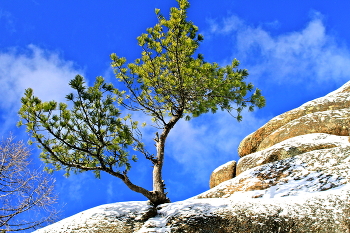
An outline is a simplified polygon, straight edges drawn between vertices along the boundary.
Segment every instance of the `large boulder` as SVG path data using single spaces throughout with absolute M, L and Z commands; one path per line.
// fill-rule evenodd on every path
M 342 109 L 349 108 L 350 104 L 350 81 L 345 84 L 345 85 L 323 97 L 310 101 L 302 105 L 298 108 L 292 110 L 282 114 L 272 119 L 263 126 L 256 131 L 244 138 L 240 144 L 238 150 L 238 154 L 242 157 L 249 154 L 253 153 L 257 151 L 262 141 L 276 130 L 294 120 L 307 115 L 313 113 L 331 110 L 338 110 Z M 321 133 L 328 133 L 326 132 L 318 132 Z
M 227 180 L 229 180 L 235 177 L 236 169 L 236 161 L 230 161 L 220 166 L 213 171 L 210 178 L 209 184 L 210 188 L 212 188 L 223 182 Z
M 309 134 L 314 133 L 324 133 L 342 136 L 349 136 L 350 118 L 350 108 L 346 108 L 339 110 L 331 110 L 319 112 L 311 113 L 289 122 L 278 129 L 266 137 L 258 146 L 257 151 L 263 150 L 275 144 L 296 136 Z
M 264 150 L 247 155 L 241 158 L 238 162 L 236 169 L 236 177 L 240 174 L 245 171 L 258 166 L 269 163 L 288 158 L 294 156 L 307 152 L 315 150 L 332 148 L 344 145 L 350 145 L 348 140 L 348 136 L 339 136 L 320 133 L 313 133 L 315 134 L 310 134 L 298 136 L 291 138 L 276 144 Z

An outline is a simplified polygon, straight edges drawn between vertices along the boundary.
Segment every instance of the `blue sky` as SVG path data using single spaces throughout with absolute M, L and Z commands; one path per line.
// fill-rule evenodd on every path
M 188 15 L 204 36 L 200 51 L 207 61 L 227 65 L 236 57 L 241 63 L 240 68 L 247 68 L 250 74 L 248 80 L 261 90 L 267 101 L 266 107 L 251 113 L 243 112 L 243 121 L 239 123 L 227 113 L 207 114 L 188 122 L 180 121 L 170 134 L 166 146 L 164 177 L 171 201 L 177 201 L 185 199 L 207 190 L 211 171 L 225 162 L 238 159 L 237 150 L 238 144 L 245 136 L 254 131 L 273 117 L 332 91 L 344 84 L 350 78 L 350 58 L 349 1 L 307 1 L 297 0 L 293 1 L 261 0 L 240 1 L 236 0 L 192 0 Z M 82 75 L 92 84 L 96 76 L 101 76 L 118 85 L 111 69 L 109 55 L 115 53 L 132 61 L 140 55 L 140 49 L 135 38 L 156 23 L 154 8 L 160 8 L 163 14 L 167 16 L 170 7 L 177 6 L 176 0 L 122 1 L 71 1 L 35 0 L 29 1 L 10 0 L 0 0 L 0 95 L 2 100 L 0 104 L 0 134 L 5 137 L 12 131 L 19 139 L 28 140 L 24 127 L 18 129 L 15 125 L 18 120 L 17 113 L 20 106 L 20 100 L 25 88 L 31 87 L 38 96 L 45 100 L 65 101 L 64 96 L 70 92 L 68 83 L 77 73 Z M 126 186 L 116 178 L 102 173 L 102 179 L 98 180 L 89 172 L 64 178 L 62 171 L 53 174 L 57 180 L 55 189 L 59 195 L 58 208 L 62 210 L 60 218 L 64 218 L 81 211 L 102 204 L 122 201 L 145 200 L 143 196 L 128 190 Z M 134 164 L 131 173 L 131 178 L 134 183 L 151 189 L 151 165 L 140 157 L 140 161 Z M 145 141 L 151 150 L 153 145 L 154 129 L 150 128 L 144 133 Z M 33 147 L 33 163 L 38 167 L 43 166 L 38 157 L 39 152 Z M 148 121 L 146 117 L 138 113 L 134 116 L 141 121 Z

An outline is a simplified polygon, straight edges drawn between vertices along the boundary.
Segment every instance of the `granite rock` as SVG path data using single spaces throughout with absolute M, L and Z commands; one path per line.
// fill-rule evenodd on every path
M 350 182 L 350 145 L 325 149 L 315 150 L 253 168 L 242 173 L 230 180 L 226 181 L 211 189 L 195 197 L 196 198 L 228 198 L 233 194 L 238 193 L 242 193 L 246 196 L 252 198 L 258 198 L 266 196 L 271 197 L 281 197 L 298 195 L 302 193 L 319 192 L 341 186 Z
M 235 177 L 236 169 L 236 161 L 230 161 L 220 166 L 213 171 L 210 177 L 210 181 L 209 184 L 210 188 L 212 188 L 225 181 L 231 179 Z
M 238 153 L 240 157 L 253 153 L 257 151 L 262 141 L 271 134 L 280 128 L 292 121 L 309 114 L 319 112 L 333 110 L 339 110 L 349 108 L 350 104 L 350 81 L 338 89 L 330 93 L 325 96 L 308 102 L 295 109 L 292 110 L 275 117 L 268 122 L 263 126 L 256 131 L 244 138 L 240 144 L 238 149 Z
M 236 176 L 249 169 L 265 164 L 288 158 L 294 156 L 310 151 L 330 148 L 337 147 L 343 145 L 350 145 L 349 141 L 347 136 L 340 136 L 332 135 L 321 133 L 315 133 L 313 134 L 301 135 L 285 140 L 270 147 L 265 150 L 259 151 L 245 156 L 240 159 L 237 164 L 236 171 Z

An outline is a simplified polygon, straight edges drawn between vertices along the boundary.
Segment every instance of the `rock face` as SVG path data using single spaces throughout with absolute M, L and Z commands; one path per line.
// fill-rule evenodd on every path
M 238 162 L 236 170 L 236 178 L 216 187 L 199 196 L 203 198 L 228 196 L 236 192 L 245 192 L 255 190 L 264 190 L 267 192 L 273 186 L 275 193 L 277 188 L 287 182 L 292 183 L 299 183 L 289 180 L 292 178 L 299 181 L 305 179 L 307 174 L 317 172 L 321 176 L 325 175 L 328 177 L 339 174 L 333 170 L 329 171 L 331 164 L 322 168 L 314 167 L 321 160 L 325 161 L 324 156 L 331 156 L 331 161 L 335 161 L 341 158 L 345 159 L 342 163 L 337 165 L 342 172 L 344 180 L 350 180 L 347 173 L 348 169 L 341 167 L 347 165 L 348 157 L 347 149 L 350 145 L 349 142 L 350 112 L 350 81 L 343 86 L 337 90 L 325 96 L 308 102 L 297 108 L 274 118 L 261 127 L 255 132 L 249 135 L 240 143 L 239 152 L 241 158 Z M 260 193 L 252 195 L 258 197 L 265 194 Z M 298 175 L 302 166 L 303 171 L 302 175 Z M 333 187 L 333 182 L 325 182 Z M 244 173 L 249 170 L 251 173 Z M 337 150 L 340 154 L 335 153 Z
M 234 178 L 236 171 L 236 161 L 230 161 L 219 167 L 214 170 L 211 175 L 209 184 L 210 188 L 212 188 L 225 181 Z
M 242 173 L 233 179 L 226 181 L 202 194 L 195 197 L 198 198 L 227 198 L 236 193 L 244 193 L 244 197 L 257 198 L 266 197 L 270 198 L 279 197 L 294 196 L 302 194 L 327 190 L 347 184 L 350 180 L 350 146 L 348 142 L 348 145 L 326 149 L 317 150 L 305 153 L 277 161 L 253 168 Z
M 267 137 L 283 126 L 285 126 L 290 122 L 297 119 L 312 113 L 327 111 L 332 110 L 339 110 L 349 108 L 350 104 L 350 81 L 336 91 L 332 92 L 325 96 L 308 102 L 304 104 L 298 108 L 294 109 L 274 118 L 267 123 L 263 126 L 253 133 L 247 136 L 239 145 L 238 152 L 241 157 L 255 152 L 263 149 L 268 147 L 264 146 L 259 148 L 260 144 Z M 316 117 L 315 122 L 318 122 L 318 118 L 322 120 L 322 115 L 315 114 L 305 118 Z M 330 133 L 328 130 L 330 127 L 323 132 L 322 129 L 312 132 L 315 133 Z M 312 121 L 304 122 L 305 117 L 299 125 L 308 123 L 312 125 Z M 340 134 L 342 135 L 345 134 L 347 129 L 342 129 Z M 336 133 L 332 133 L 330 134 L 340 135 Z M 308 132 L 304 132 L 305 135 Z
M 350 144 L 348 140 L 348 136 L 339 136 L 320 133 L 313 133 L 315 134 L 310 134 L 298 136 L 286 140 L 276 144 L 264 150 L 250 154 L 241 158 L 238 163 L 236 169 L 236 176 L 245 171 L 258 166 L 272 162 L 284 159 L 311 151 L 336 147 L 344 145 L 345 146 Z
M 115 232 L 126 233 L 137 232 L 141 233 L 150 232 L 226 233 L 237 232 L 271 233 L 280 232 L 350 232 L 350 145 L 349 138 L 350 116 L 350 81 L 342 87 L 326 96 L 309 102 L 297 108 L 274 118 L 242 141 L 239 147 L 240 158 L 238 162 L 231 161 L 215 169 L 210 178 L 210 190 L 184 201 L 160 205 L 156 208 L 144 202 L 127 202 L 100 206 L 80 213 L 37 231 L 41 232 Z
M 308 134 L 313 133 L 324 133 L 342 136 L 349 136 L 350 118 L 350 108 L 339 110 L 332 110 L 320 112 L 311 113 L 289 122 L 285 125 L 276 130 L 265 138 L 260 144 L 257 149 L 257 151 L 263 150 L 277 143 L 296 136 Z
M 343 205 L 348 206 L 349 196 L 349 192 L 344 190 L 343 192 L 331 192 L 320 195 L 311 195 L 305 199 L 301 198 L 288 197 L 271 199 L 242 199 L 238 197 L 230 199 L 223 198 L 215 199 L 200 199 L 171 204 L 163 207 L 160 211 L 160 216 L 165 216 L 158 220 L 164 220 L 165 227 L 149 229 L 144 228 L 137 232 L 167 232 L 178 233 L 182 232 L 197 233 L 201 232 L 212 233 L 250 232 L 255 233 L 298 232 L 347 232 L 350 230 L 349 226 L 349 214 L 347 209 Z

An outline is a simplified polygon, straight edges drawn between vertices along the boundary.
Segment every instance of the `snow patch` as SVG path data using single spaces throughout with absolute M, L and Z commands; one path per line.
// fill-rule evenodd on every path
M 243 196 L 249 197 L 270 198 L 290 196 L 296 196 L 332 189 L 336 187 L 340 187 L 347 183 L 350 178 L 349 162 L 350 150 L 349 142 L 347 145 L 342 145 L 338 147 L 313 151 L 297 155 L 293 157 L 262 165 L 243 172 L 233 179 L 226 181 L 211 189 L 191 199 L 213 197 L 220 197 L 219 193 L 224 195 L 220 196 L 224 198 L 240 198 Z M 249 188 L 256 186 L 256 184 L 266 184 L 268 187 L 261 190 L 249 191 Z
M 81 212 L 48 226 L 35 231 L 35 233 L 68 232 L 98 232 L 99 226 L 107 225 L 111 222 L 124 217 L 133 218 L 137 221 L 141 215 L 149 209 L 149 205 L 147 201 L 132 201 L 130 202 L 122 202 L 110 204 L 101 205 Z
M 230 161 L 216 168 L 212 173 L 216 173 L 220 171 L 221 170 L 227 169 L 233 162 L 236 162 L 233 160 L 231 161 Z

